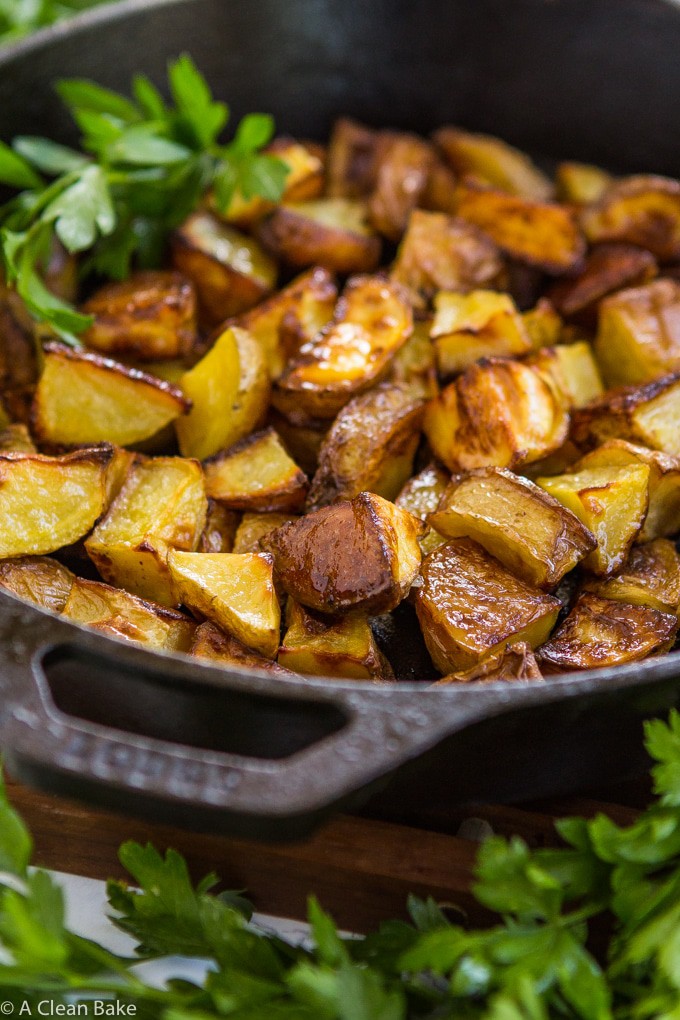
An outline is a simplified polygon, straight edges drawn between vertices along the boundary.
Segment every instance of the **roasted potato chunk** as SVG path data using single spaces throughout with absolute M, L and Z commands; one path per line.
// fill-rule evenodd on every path
M 677 614 L 680 603 L 680 558 L 673 543 L 664 538 L 633 547 L 623 567 L 611 577 L 601 580 L 591 579 L 585 583 L 584 589 L 600 597 L 630 604 L 646 606 L 664 612 Z
M 75 578 L 62 611 L 64 617 L 110 636 L 143 644 L 155 649 L 171 652 L 188 652 L 192 644 L 196 628 L 195 622 L 184 615 L 165 606 L 144 600 L 118 588 L 97 582 Z
M 595 537 L 572 512 L 532 482 L 501 468 L 485 468 L 465 476 L 454 477 L 440 501 L 439 508 L 428 516 L 428 523 L 446 538 L 471 538 L 521 579 L 540 588 L 551 588 L 597 545 Z
M 154 435 L 167 424 L 187 412 L 192 404 L 176 387 L 144 373 L 95 354 L 78 351 L 56 343 L 45 346 L 43 371 L 36 390 L 32 411 L 33 430 L 39 439 L 53 444 L 70 445 L 109 442 L 122 446 L 131 445 Z
M 481 229 L 504 251 L 513 258 L 551 274 L 559 275 L 577 269 L 585 253 L 585 241 L 578 227 L 575 216 L 567 207 L 556 204 L 531 200 L 507 194 L 468 181 L 458 187 L 457 215 Z
M 389 276 L 406 289 L 414 306 L 423 309 L 438 290 L 456 291 L 463 293 L 498 282 L 503 268 L 501 256 L 495 244 L 474 226 L 460 219 L 440 213 L 414 209 L 409 218 L 407 227 Z
M 413 332 L 394 357 L 384 380 L 392 385 L 396 385 L 409 392 L 414 400 L 430 400 L 440 392 L 437 377 L 435 351 L 430 337 L 431 319 L 414 321 Z
M 425 523 L 429 515 L 437 509 L 450 480 L 449 474 L 436 464 L 433 462 L 407 481 L 395 500 L 396 505 L 410 513 Z M 422 553 L 426 555 L 447 541 L 428 525 L 426 530 L 419 540 Z
M 634 540 L 642 527 L 648 504 L 649 466 L 642 464 L 625 467 L 583 467 L 573 472 L 553 477 L 538 477 L 535 482 L 574 514 L 597 539 L 597 546 L 584 561 L 584 566 L 603 577 L 614 572 L 622 565 Z
M 496 137 L 468 132 L 458 128 L 446 126 L 435 132 L 433 136 L 435 142 L 456 174 L 462 177 L 470 176 L 481 180 L 509 194 L 539 201 L 549 201 L 553 196 L 553 185 L 527 155 Z
M 328 617 L 311 611 L 289 599 L 287 611 L 287 627 L 278 655 L 279 663 L 300 674 L 306 675 L 357 680 L 374 680 L 381 681 L 394 679 L 391 667 L 377 646 L 367 618 L 353 614 L 340 617 Z
M 550 379 L 528 366 L 512 361 L 491 360 L 470 367 L 426 406 L 424 429 L 434 453 L 452 472 L 490 466 L 513 467 L 537 460 L 561 446 L 567 435 L 569 421 L 562 397 Z
M 173 265 L 194 284 L 198 298 L 200 316 L 205 325 L 212 327 L 231 317 L 236 316 L 262 301 L 274 288 L 277 276 L 277 265 L 254 239 L 223 223 L 209 211 L 200 211 L 192 214 L 174 234 L 171 242 Z
M 112 456 L 111 446 L 80 450 L 58 457 L 35 454 L 10 453 L 0 454 L 0 558 L 47 554 L 76 541 L 88 533 L 104 509 L 107 495 L 106 475 Z
M 542 349 L 526 361 L 543 374 L 549 376 L 558 390 L 562 395 L 566 405 L 570 409 L 583 407 L 604 394 L 604 389 L 595 357 L 591 345 L 584 340 L 571 344 L 563 344 L 553 347 Z
M 168 556 L 168 563 L 179 601 L 231 634 L 248 647 L 271 659 L 275 657 L 279 647 L 280 627 L 280 607 L 274 590 L 272 560 L 270 556 L 259 554 L 211 554 L 186 552 L 171 550 Z
M 598 303 L 604 298 L 625 287 L 630 287 L 650 281 L 657 275 L 657 264 L 650 252 L 629 245 L 612 243 L 596 245 L 587 257 L 582 271 L 576 276 L 559 281 L 549 291 L 550 299 L 559 313 L 567 318 L 574 318 L 588 327 L 594 326 L 597 319 Z
M 225 507 L 213 499 L 208 499 L 205 525 L 198 544 L 198 551 L 206 553 L 231 553 L 233 549 L 236 532 L 240 523 L 240 514 Z
M 318 470 L 313 478 L 307 505 L 308 509 L 317 509 L 339 499 L 349 499 L 364 491 L 371 491 L 392 501 L 411 474 L 415 452 L 419 440 L 424 410 L 423 401 L 414 398 L 406 388 L 383 383 L 366 393 L 354 398 L 338 415 L 321 447 Z
M 457 683 L 511 681 L 539 681 L 543 679 L 531 646 L 524 642 L 515 642 L 507 645 L 500 650 L 485 656 L 479 663 L 467 670 L 449 674 L 437 681 L 434 686 L 439 686 Z
M 544 672 L 557 673 L 619 665 L 642 660 L 651 654 L 659 654 L 668 650 L 672 645 L 678 625 L 677 616 L 650 608 L 604 599 L 590 593 L 580 595 L 570 613 L 548 643 L 542 646 L 537 653 L 538 664 Z
M 475 542 L 468 539 L 454 539 L 429 554 L 422 563 L 422 586 L 416 590 L 416 610 L 427 648 L 437 669 L 443 674 L 469 669 L 487 655 L 501 649 L 509 640 L 528 643 L 533 649 L 545 641 L 555 623 L 560 606 L 559 600 L 528 585 L 514 576 Z
M 541 298 L 534 307 L 522 313 L 523 324 L 530 340 L 532 350 L 537 351 L 545 347 L 551 347 L 560 343 L 562 339 L 564 324 L 550 301 L 546 298 Z
M 22 423 L 13 423 L 6 426 L 0 433 L 0 452 L 5 453 L 13 452 L 24 453 L 36 453 L 37 449 L 32 439 L 27 426 Z
M 601 398 L 576 411 L 573 416 L 572 437 L 577 444 L 596 444 L 610 438 L 623 438 L 675 456 L 680 456 L 680 371 L 640 386 L 626 387 L 607 393 Z
M 421 556 L 417 540 L 423 526 L 412 515 L 373 493 L 363 492 L 353 499 L 322 508 L 282 526 L 262 540 L 262 547 L 273 554 L 277 573 L 285 590 L 297 601 L 311 609 L 330 614 L 351 610 L 360 610 L 367 614 L 385 612 L 395 607 L 408 593 L 417 573 Z
M 631 244 L 647 250 L 662 262 L 671 262 L 680 259 L 680 182 L 667 178 L 650 175 L 638 175 L 614 182 L 593 205 L 586 207 L 581 214 L 581 225 L 590 242 L 615 241 Z
M 260 541 L 277 529 L 295 519 L 292 515 L 279 512 L 264 512 L 260 513 L 244 513 L 235 534 L 233 549 L 233 553 L 256 553 L 262 551 Z
M 622 290 L 601 302 L 598 329 L 594 350 L 605 381 L 609 387 L 648 382 L 680 369 L 680 282 L 661 279 L 641 287 Z
M 176 425 L 179 447 L 183 456 L 204 459 L 234 444 L 260 425 L 266 414 L 270 388 L 269 377 L 265 355 L 261 347 L 248 332 L 237 327 L 229 327 L 220 333 L 210 350 L 196 365 L 182 376 L 180 383 L 182 391 L 192 401 L 192 410 Z
M 431 331 L 439 372 L 444 376 L 455 375 L 482 358 L 498 356 L 520 356 L 531 350 L 531 341 L 523 319 L 510 296 L 492 291 L 477 290 L 464 295 L 448 291 L 440 291 L 435 298 L 435 313 Z
M 230 509 L 257 511 L 294 511 L 300 509 L 304 504 L 309 484 L 306 476 L 289 456 L 275 431 L 272 428 L 253 434 L 229 449 L 221 452 L 204 462 L 207 495 Z
M 391 143 L 391 137 L 388 132 L 379 132 L 369 128 L 349 118 L 340 118 L 334 124 L 329 143 L 326 168 L 326 188 L 328 196 L 354 199 L 368 196 L 375 186 L 379 159 L 384 151 Z
M 316 418 L 334 418 L 338 412 L 353 396 L 370 388 L 388 368 L 391 360 L 411 334 L 413 327 L 411 311 L 398 286 L 376 277 L 354 277 L 349 281 L 337 306 L 333 321 L 308 344 L 304 345 L 277 382 L 273 397 L 275 406 L 284 413 L 297 410 Z
M 178 273 L 162 271 L 148 271 L 135 274 L 125 281 L 110 283 L 102 287 L 83 305 L 82 312 L 94 316 L 94 323 L 82 336 L 84 344 L 102 353 L 118 356 L 125 355 L 140 361 L 179 358 L 191 353 L 196 337 L 196 298 L 193 285 Z
M 65 606 L 75 578 L 72 572 L 55 559 L 42 556 L 28 556 L 0 561 L 0 586 L 25 601 L 33 603 L 59 614 Z
M 435 154 L 432 146 L 417 136 L 408 134 L 397 134 L 378 160 L 375 185 L 368 204 L 368 215 L 373 226 L 388 239 L 395 242 L 399 241 L 406 228 L 410 213 L 419 202 L 426 189 L 429 177 L 435 162 Z
M 190 650 L 189 654 L 240 672 L 253 669 L 260 670 L 277 679 L 287 679 L 296 678 L 296 674 L 247 647 L 232 635 L 224 632 L 210 622 L 205 622 L 196 629 L 195 638 Z
M 320 450 L 331 424 L 331 420 L 313 419 L 303 415 L 298 419 L 294 412 L 290 412 L 292 420 L 271 406 L 267 420 L 280 436 L 286 448 L 294 460 L 308 476 L 312 476 L 317 469 Z
M 196 548 L 205 525 L 207 506 L 204 480 L 200 465 L 194 461 L 177 457 L 160 457 L 141 461 L 134 465 L 118 496 L 86 542 L 86 551 L 104 579 L 133 593 L 166 606 L 175 606 L 176 599 L 167 563 L 169 549 L 192 550 Z
M 612 176 L 601 168 L 593 165 L 567 161 L 559 164 L 556 173 L 556 182 L 558 198 L 562 201 L 571 203 L 575 205 L 586 205 L 598 201 L 613 182 Z

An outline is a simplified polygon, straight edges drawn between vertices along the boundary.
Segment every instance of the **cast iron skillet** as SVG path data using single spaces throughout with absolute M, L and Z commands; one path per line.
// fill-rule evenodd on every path
M 422 820 L 452 804 L 480 798 L 519 799 L 622 778 L 641 767 L 640 720 L 678 702 L 680 662 L 676 654 L 628 667 L 586 673 L 536 684 L 424 689 L 415 683 L 388 687 L 314 680 L 284 682 L 149 653 L 76 627 L 0 594 L 0 742 L 14 774 L 42 788 L 193 827 L 275 838 L 303 834 L 332 809 L 379 792 L 382 814 Z M 334 117 L 347 113 L 370 123 L 424 131 L 449 121 L 498 134 L 522 147 L 556 158 L 577 158 L 629 170 L 680 174 L 680 137 L 675 97 L 680 97 L 680 9 L 660 0 L 364 0 L 132 0 L 43 33 L 0 57 L 0 138 L 31 132 L 69 139 L 67 121 L 49 86 L 59 76 L 87 76 L 120 90 L 141 69 L 162 84 L 167 57 L 189 50 L 236 115 L 259 109 L 274 112 L 280 129 L 306 137 L 324 137 Z

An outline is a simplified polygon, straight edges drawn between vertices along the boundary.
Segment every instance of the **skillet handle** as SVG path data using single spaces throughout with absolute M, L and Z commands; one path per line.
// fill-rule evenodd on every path
M 489 713 L 491 704 L 482 690 L 453 692 L 444 700 L 432 692 L 366 685 L 279 680 L 235 674 L 192 660 L 158 656 L 77 628 L 0 592 L 0 647 L 4 656 L 0 670 L 0 740 L 9 767 L 17 778 L 43 789 L 169 823 L 261 838 L 293 838 L 309 832 L 331 809 L 345 804 L 444 737 Z

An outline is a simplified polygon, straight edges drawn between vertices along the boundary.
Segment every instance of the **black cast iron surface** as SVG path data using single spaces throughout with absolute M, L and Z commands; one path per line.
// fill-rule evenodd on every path
M 270 838 L 302 835 L 333 809 L 375 795 L 382 813 L 417 821 L 449 804 L 478 799 L 522 799 L 623 779 L 641 767 L 640 720 L 679 703 L 680 660 L 675 654 L 645 663 L 527 685 L 496 684 L 428 689 L 415 683 L 388 686 L 320 681 L 283 681 L 229 672 L 187 659 L 163 657 L 82 630 L 0 593 L 0 743 L 16 776 L 43 788 L 178 824 Z M 52 29 L 0 56 L 0 138 L 37 132 L 68 140 L 70 128 L 50 87 L 58 76 L 84 76 L 123 90 L 135 71 L 144 71 L 162 85 L 168 58 L 188 50 L 236 115 L 258 109 L 273 112 L 282 131 L 322 139 L 336 115 L 348 114 L 370 123 L 425 131 L 448 121 L 491 132 L 548 157 L 590 160 L 623 169 L 680 174 L 677 99 L 680 95 L 680 9 L 665 0 L 371 0 L 132 0 Z

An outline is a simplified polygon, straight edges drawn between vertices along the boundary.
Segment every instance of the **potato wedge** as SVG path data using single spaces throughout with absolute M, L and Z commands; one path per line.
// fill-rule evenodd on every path
M 645 383 L 680 369 L 680 282 L 661 278 L 644 286 L 622 290 L 603 301 L 600 306 L 598 331 L 594 346 L 594 350 L 605 381 L 609 387 Z
M 576 162 L 566 161 L 558 165 L 555 178 L 558 200 L 577 205 L 587 205 L 598 201 L 613 182 L 612 176 L 601 168 L 593 165 Z
M 260 670 L 277 679 L 296 679 L 296 674 L 268 658 L 247 647 L 234 636 L 223 631 L 210 622 L 205 622 L 196 629 L 194 641 L 190 649 L 189 654 L 241 673 L 245 670 Z
M 153 600 L 165 606 L 176 606 L 176 599 L 167 563 L 169 549 L 192 550 L 196 548 L 205 525 L 207 506 L 204 481 L 200 463 L 175 456 L 140 460 L 134 465 L 118 496 L 86 542 L 87 553 L 105 580 L 143 598 Z
M 385 681 L 394 679 L 391 667 L 377 646 L 367 618 L 353 614 L 342 617 L 325 617 L 289 600 L 287 612 L 287 626 L 278 656 L 278 663 L 302 675 L 359 680 Z
M 307 477 L 289 456 L 275 431 L 271 428 L 252 434 L 229 449 L 215 455 L 204 462 L 207 495 L 229 509 L 252 511 L 297 511 L 304 505 L 309 485 Z
M 425 210 L 454 215 L 456 207 L 456 192 L 457 180 L 455 175 L 439 156 L 435 154 L 435 161 L 431 168 L 425 187 L 420 199 L 419 206 Z
M 202 460 L 238 442 L 261 424 L 266 414 L 270 389 L 269 377 L 266 359 L 263 349 L 247 331 L 236 327 L 229 327 L 219 334 L 212 347 L 196 365 L 182 376 L 180 383 L 182 391 L 192 403 L 192 410 L 175 426 L 181 455 Z
M 549 292 L 550 299 L 558 312 L 566 318 L 573 318 L 590 328 L 596 325 L 598 305 L 602 299 L 622 289 L 636 286 L 650 281 L 657 275 L 658 269 L 656 261 L 648 251 L 629 245 L 612 243 L 595 245 L 587 257 L 582 270 L 577 276 L 562 280 L 552 286 Z
M 32 439 L 28 427 L 22 423 L 13 423 L 6 426 L 0 433 L 0 452 L 5 453 L 13 452 L 24 453 L 36 453 L 37 449 Z
M 76 451 L 59 457 L 51 457 L 38 454 L 0 453 L 0 558 L 48 554 L 76 541 L 88 533 L 104 509 L 106 501 L 106 475 L 113 453 L 111 447 L 103 446 Z
M 409 392 L 414 400 L 430 400 L 439 394 L 439 387 L 437 377 L 435 351 L 430 336 L 431 318 L 414 321 L 413 332 L 402 347 L 398 350 L 391 363 L 385 377 L 385 382 L 398 386 Z
M 423 309 L 438 290 L 456 291 L 463 293 L 492 284 L 500 279 L 503 267 L 501 256 L 495 244 L 476 227 L 457 218 L 440 213 L 414 209 L 410 215 L 406 229 L 389 276 L 406 289 L 414 306 Z
M 547 298 L 543 297 L 537 302 L 535 306 L 522 313 L 523 324 L 530 340 L 532 350 L 537 351 L 545 347 L 551 347 L 560 343 L 563 337 L 564 324 L 552 304 Z
M 397 285 L 378 278 L 361 276 L 350 279 L 338 304 L 333 321 L 309 344 L 304 345 L 277 382 L 273 396 L 274 405 L 284 413 L 300 411 L 314 418 L 333 418 L 352 397 L 370 388 L 388 368 L 391 360 L 411 334 L 413 327 L 411 310 Z
M 0 561 L 0 586 L 25 601 L 34 603 L 55 613 L 60 613 L 67 602 L 75 576 L 67 567 L 52 558 L 41 556 L 27 556 Z
M 42 441 L 62 445 L 91 444 L 107 441 L 125 447 L 153 436 L 166 425 L 189 410 L 191 403 L 175 386 L 101 356 L 71 349 L 62 344 L 50 343 L 45 347 L 43 371 L 36 390 L 32 410 L 32 422 L 35 435 Z
M 215 554 L 195 553 L 171 550 L 168 555 L 168 564 L 179 601 L 231 634 L 248 647 L 271 659 L 277 655 L 280 633 L 280 609 L 273 585 L 273 562 L 270 556 L 259 554 Z
M 368 223 L 368 206 L 363 201 L 341 198 L 323 198 L 310 201 L 279 205 L 258 227 L 257 236 L 266 249 L 279 259 L 295 269 L 318 265 L 342 274 L 371 272 L 379 265 L 381 253 L 381 242 Z
M 481 180 L 509 194 L 539 201 L 548 201 L 553 197 L 554 189 L 550 180 L 532 161 L 526 154 L 494 136 L 471 133 L 455 127 L 445 126 L 436 131 L 433 136 L 434 141 L 455 173 L 461 177 L 470 176 Z
M 598 547 L 584 560 L 584 566 L 600 576 L 606 576 L 618 570 L 625 560 L 632 544 L 641 529 L 647 510 L 650 469 L 647 465 L 638 464 L 625 467 L 585 467 L 563 475 L 537 478 L 536 483 L 575 515 L 596 538 Z
M 581 213 L 581 226 L 590 242 L 616 241 L 638 246 L 650 252 L 663 263 L 680 260 L 680 181 L 648 174 L 630 177 L 614 182 L 593 205 L 587 206 Z
M 242 516 L 234 537 L 233 553 L 256 553 L 262 551 L 260 541 L 277 529 L 293 520 L 297 519 L 295 516 L 280 512 L 247 513 Z
M 428 523 L 446 538 L 471 538 L 518 577 L 536 587 L 550 589 L 557 585 L 564 575 L 596 548 L 597 543 L 594 536 L 573 513 L 531 481 L 502 468 L 485 468 L 467 475 L 454 477 L 441 499 L 438 509 L 428 517 Z
M 680 371 L 639 386 L 624 387 L 607 393 L 601 398 L 574 412 L 572 419 L 572 437 L 578 445 L 596 444 L 611 438 L 622 438 L 674 456 L 680 456 Z
M 402 509 L 406 510 L 425 524 L 429 514 L 437 510 L 440 501 L 450 481 L 449 473 L 435 463 L 431 463 L 407 481 L 395 500 L 395 504 Z M 424 533 L 419 538 L 419 543 L 423 556 L 445 543 L 446 539 L 441 536 L 428 524 Z
M 514 467 L 537 460 L 561 446 L 567 435 L 569 421 L 562 397 L 550 379 L 527 365 L 512 361 L 491 360 L 470 367 L 426 406 L 424 431 L 436 456 L 453 472 L 489 466 Z
M 440 375 L 449 377 L 457 374 L 484 357 L 519 356 L 531 351 L 531 341 L 521 315 L 509 295 L 485 290 L 476 290 L 464 295 L 449 291 L 441 291 L 434 297 L 435 312 L 431 333 Z
M 527 359 L 526 363 L 539 370 L 542 374 L 550 377 L 558 390 L 562 395 L 568 409 L 583 407 L 604 395 L 604 389 L 597 363 L 591 346 L 586 340 L 570 344 L 564 344 L 542 349 Z
M 368 203 L 368 214 L 370 222 L 377 231 L 393 242 L 399 241 L 406 228 L 409 216 L 424 194 L 430 175 L 435 163 L 435 153 L 433 147 L 418 136 L 410 134 L 397 134 L 378 159 L 375 186 Z
M 555 623 L 560 606 L 560 601 L 519 580 L 475 542 L 468 539 L 453 539 L 429 554 L 422 563 L 422 586 L 415 591 L 416 610 L 426 644 L 435 666 L 444 675 L 471 668 L 487 655 L 501 650 L 508 641 L 527 642 L 533 649 L 545 641 Z
M 457 216 L 473 224 L 485 232 L 504 251 L 513 258 L 551 274 L 559 275 L 577 269 L 585 253 L 585 240 L 578 227 L 575 216 L 567 207 L 552 203 L 534 201 L 484 187 L 471 181 L 467 181 L 458 187 Z
M 363 491 L 370 491 L 392 501 L 411 474 L 415 452 L 419 441 L 424 409 L 423 401 L 413 398 L 408 389 L 384 383 L 366 393 L 356 397 L 340 411 L 322 445 L 319 456 L 319 467 L 313 478 L 306 508 L 314 510 L 340 499 L 350 499 Z
M 158 271 L 147 271 L 134 274 L 125 281 L 110 283 L 100 288 L 83 306 L 82 313 L 94 316 L 94 323 L 82 336 L 83 343 L 101 353 L 135 358 L 139 361 L 179 358 L 190 353 L 196 341 L 196 297 L 193 284 L 176 272 Z
M 236 316 L 262 301 L 275 287 L 277 276 L 277 266 L 256 240 L 223 223 L 208 210 L 192 213 L 174 234 L 171 243 L 173 266 L 193 283 L 197 294 L 200 317 L 205 326 L 214 327 L 231 317 Z
M 273 554 L 277 574 L 285 590 L 297 601 L 311 609 L 330 614 L 356 609 L 371 615 L 392 609 L 406 596 L 417 574 L 421 557 L 417 539 L 423 527 L 412 515 L 377 495 L 365 492 L 352 499 L 322 508 L 282 526 L 262 540 L 262 547 Z
M 240 523 L 240 513 L 227 509 L 219 503 L 212 499 L 208 499 L 205 525 L 200 538 L 197 551 L 208 553 L 231 553 L 233 549 L 236 532 Z
M 131 641 L 162 651 L 187 653 L 192 645 L 196 628 L 195 622 L 186 616 L 165 606 L 148 601 L 115 587 L 75 577 L 61 614 L 70 620 L 87 626 L 109 636 Z
M 326 191 L 329 196 L 354 199 L 368 196 L 375 186 L 379 159 L 392 140 L 388 132 L 379 132 L 369 128 L 349 118 L 340 118 L 334 124 L 329 142 L 326 169 Z
M 434 683 L 434 687 L 456 683 L 485 682 L 510 681 L 539 681 L 543 678 L 531 646 L 524 642 L 507 643 L 503 648 L 484 657 L 479 663 L 467 670 L 449 674 Z
M 604 579 L 589 579 L 584 585 L 584 590 L 594 593 L 600 597 L 630 604 L 646 606 L 664 612 L 677 614 L 680 606 L 680 557 L 673 543 L 666 539 L 661 538 L 638 546 L 634 546 L 621 569 L 611 577 Z
M 580 595 L 570 613 L 549 641 L 540 648 L 537 654 L 538 665 L 544 672 L 557 673 L 620 665 L 641 660 L 652 654 L 659 654 L 671 648 L 678 626 L 677 616 L 651 608 L 605 599 L 590 593 Z

